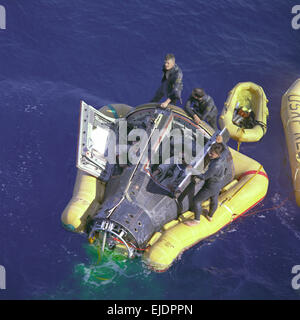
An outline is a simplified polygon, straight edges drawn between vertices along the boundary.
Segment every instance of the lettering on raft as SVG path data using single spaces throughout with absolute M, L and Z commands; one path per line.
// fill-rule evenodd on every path
M 290 95 L 289 97 L 288 95 L 289 109 L 289 119 L 290 119 L 289 123 L 295 123 L 300 125 L 300 101 L 300 96 L 296 95 Z M 297 153 L 299 160 L 300 158 L 300 126 L 299 127 L 299 132 L 296 132 L 294 133 L 295 149 Z

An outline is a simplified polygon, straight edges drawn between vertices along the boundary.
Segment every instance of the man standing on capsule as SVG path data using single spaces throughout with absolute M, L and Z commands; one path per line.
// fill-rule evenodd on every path
M 194 220 L 187 220 L 185 223 L 186 225 L 191 226 L 197 225 L 200 221 L 200 217 L 202 213 L 202 203 L 207 200 L 210 199 L 209 211 L 205 213 L 206 218 L 211 221 L 214 213 L 218 207 L 218 200 L 219 194 L 221 190 L 224 178 L 226 174 L 227 168 L 227 156 L 228 152 L 227 146 L 223 144 L 223 138 L 220 136 L 218 136 L 215 143 L 211 146 L 211 148 L 208 154 L 210 159 L 210 163 L 206 172 L 195 177 L 196 183 L 199 182 L 199 179 L 205 181 L 203 186 L 195 196 L 193 200 L 193 206 L 192 210 L 195 214 Z
M 161 81 L 161 84 L 151 102 L 158 102 L 164 97 L 168 98 L 163 102 L 159 105 L 163 108 L 165 108 L 170 104 L 176 105 L 177 100 L 181 101 L 181 93 L 183 88 L 183 84 L 182 80 L 183 76 L 182 72 L 175 62 L 175 56 L 172 54 L 167 54 L 165 58 L 163 69 L 163 77 Z

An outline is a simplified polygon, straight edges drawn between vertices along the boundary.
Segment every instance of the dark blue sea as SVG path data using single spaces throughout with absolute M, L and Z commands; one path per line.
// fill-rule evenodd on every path
M 0 4 L 6 8 L 6 28 L 0 32 L 0 263 L 6 270 L 6 290 L 0 290 L 0 299 L 156 299 L 160 300 L 179 299 L 300 299 L 300 291 L 292 288 L 292 267 L 300 264 L 300 210 L 295 203 L 285 138 L 280 116 L 281 96 L 300 75 L 300 31 L 292 28 L 292 7 L 298 2 L 290 0 L 151 0 L 106 1 L 88 0 L 0 0 Z M 66 231 L 61 225 L 61 214 L 71 197 L 76 175 L 76 153 L 80 99 L 97 108 L 109 103 L 123 103 L 136 106 L 150 101 L 160 82 L 163 60 L 166 53 L 174 53 L 184 75 L 183 102 L 194 87 L 203 87 L 214 99 L 220 113 L 230 90 L 240 81 L 252 81 L 262 86 L 269 100 L 268 133 L 259 143 L 242 144 L 240 151 L 262 163 L 269 176 L 270 184 L 266 198 L 255 210 L 260 212 L 237 220 L 214 236 L 183 253 L 173 266 L 164 273 L 154 273 L 145 268 L 139 259 L 128 261 L 104 256 L 99 263 L 97 251 L 88 245 L 85 237 Z M 236 149 L 236 141 L 229 144 Z

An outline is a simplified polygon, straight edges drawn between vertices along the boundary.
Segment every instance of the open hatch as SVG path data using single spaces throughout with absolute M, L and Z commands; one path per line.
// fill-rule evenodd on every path
M 106 182 L 110 177 L 113 166 L 108 162 L 107 157 L 108 146 L 114 143 L 114 145 L 116 140 L 115 131 L 115 125 L 117 120 L 106 116 L 91 106 L 82 101 L 81 102 L 80 122 L 78 143 L 77 156 L 77 164 L 78 169 L 82 170 Z

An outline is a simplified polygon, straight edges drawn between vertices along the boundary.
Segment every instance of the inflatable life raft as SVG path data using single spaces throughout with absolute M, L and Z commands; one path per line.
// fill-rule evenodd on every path
M 181 253 L 202 240 L 214 234 L 262 201 L 267 193 L 268 185 L 268 177 L 262 166 L 254 160 L 234 150 L 229 148 L 232 157 L 235 170 L 234 179 L 229 182 L 222 190 L 219 197 L 219 206 L 210 223 L 204 216 L 201 216 L 200 223 L 196 226 L 190 227 L 183 223 L 187 220 L 193 218 L 194 213 L 187 211 L 178 217 L 175 212 L 171 215 L 177 218 L 162 224 L 160 230 L 152 234 L 145 246 L 138 250 L 146 264 L 155 271 L 160 272 L 164 271 L 169 268 L 176 259 Z M 89 222 L 97 213 L 103 201 L 107 183 L 78 169 L 73 196 L 62 215 L 62 222 L 65 228 L 71 231 L 78 232 L 86 232 L 86 227 Z M 118 117 L 122 118 L 132 108 L 125 105 L 119 108 L 118 105 L 110 105 L 100 109 L 101 112 L 112 119 Z M 116 245 L 117 249 L 125 254 L 129 253 L 128 246 L 120 241 Z M 187 117 L 180 108 L 172 107 L 172 109 L 178 116 L 183 115 Z M 202 129 L 211 135 L 215 131 L 208 126 L 203 125 Z M 99 233 L 98 237 L 100 242 L 103 241 L 103 235 Z M 209 202 L 203 204 L 204 208 L 208 208 Z M 169 210 L 174 210 L 174 206 L 169 206 Z M 146 110 L 150 108 L 146 107 L 138 110 Z M 85 119 L 82 119 L 81 127 Z
M 281 117 L 284 129 L 288 150 L 291 169 L 292 174 L 293 184 L 296 201 L 298 206 L 300 206 L 300 79 L 297 79 L 291 86 L 283 96 L 281 106 Z
M 252 82 L 245 82 L 243 83 L 239 83 L 230 91 L 219 119 L 220 128 L 223 129 L 225 126 L 229 132 L 231 138 L 239 142 L 257 142 L 266 134 L 267 128 L 267 119 L 269 114 L 267 106 L 268 101 L 262 87 Z M 237 109 L 245 107 L 247 107 L 253 111 L 255 116 L 255 124 L 253 128 L 247 129 L 241 127 L 234 123 L 234 119 Z
M 149 242 L 149 246 L 144 255 L 144 259 L 147 264 L 156 271 L 163 271 L 169 268 L 173 262 L 181 253 L 202 240 L 214 234 L 224 227 L 232 222 L 255 206 L 264 199 L 268 189 L 268 176 L 260 164 L 254 160 L 230 148 L 229 149 L 232 155 L 235 169 L 235 175 L 234 180 L 222 189 L 219 198 L 219 204 L 218 208 L 214 214 L 212 221 L 208 221 L 204 216 L 201 216 L 199 224 L 190 228 L 183 222 L 194 217 L 194 213 L 189 211 L 183 214 L 176 220 L 171 221 L 163 227 L 162 231 L 155 234 Z M 203 204 L 203 208 L 208 209 L 209 201 L 207 201 Z

